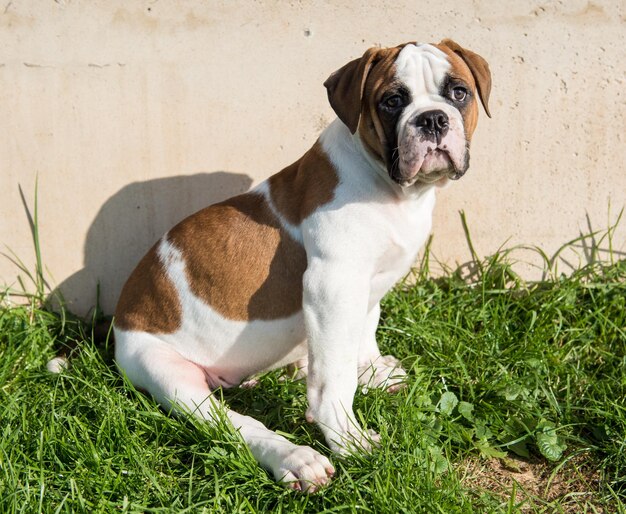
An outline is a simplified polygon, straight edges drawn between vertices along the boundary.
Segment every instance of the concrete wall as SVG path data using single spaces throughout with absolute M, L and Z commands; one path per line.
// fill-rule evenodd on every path
M 4 0 L 0 6 L 0 241 L 32 267 L 34 261 L 30 229 L 18 188 L 32 208 L 36 176 L 39 181 L 39 214 L 43 256 L 52 285 L 60 286 L 73 311 L 84 312 L 95 303 L 96 284 L 100 281 L 103 307 L 110 313 L 124 280 L 142 254 L 176 221 L 205 205 L 243 191 L 299 157 L 333 117 L 322 83 L 334 70 L 372 45 L 390 46 L 409 40 L 432 42 L 449 36 L 485 57 L 491 64 L 493 83 L 490 120 L 482 116 L 473 142 L 472 167 L 464 178 L 439 194 L 435 223 L 435 255 L 452 266 L 469 258 L 457 211 L 465 209 L 479 253 L 493 253 L 503 242 L 541 244 L 548 252 L 587 229 L 588 219 L 595 230 L 607 227 L 610 200 L 613 218 L 626 201 L 625 98 L 626 15 L 623 1 L 488 1 L 450 0 L 442 3 L 388 0 L 373 3 L 355 2 L 55 0 L 37 1 Z M 0 283 L 15 285 L 16 267 L 0 257 Z M 615 234 L 614 248 L 624 251 L 624 230 Z

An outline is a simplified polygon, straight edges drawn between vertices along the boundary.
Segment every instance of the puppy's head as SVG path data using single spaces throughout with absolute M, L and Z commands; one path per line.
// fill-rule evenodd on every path
M 452 40 L 446 39 L 436 45 L 410 43 L 391 48 L 370 48 L 361 58 L 350 62 L 331 75 L 324 84 L 327 89 L 330 103 L 337 115 L 353 134 L 357 133 L 366 149 L 385 166 L 391 180 L 403 186 L 409 186 L 415 183 L 434 183 L 446 178 L 459 179 L 469 168 L 469 143 L 477 122 L 479 98 L 488 116 L 488 101 L 491 88 L 491 76 L 487 62 L 477 54 L 463 48 Z

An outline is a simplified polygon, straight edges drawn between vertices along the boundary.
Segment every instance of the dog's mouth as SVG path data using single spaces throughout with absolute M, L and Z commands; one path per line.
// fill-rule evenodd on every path
M 469 146 L 460 116 L 453 113 L 448 118 L 447 129 L 437 135 L 441 137 L 435 137 L 421 124 L 414 122 L 412 117 L 406 122 L 399 125 L 400 129 L 394 146 L 390 147 L 386 158 L 388 174 L 392 180 L 403 187 L 415 184 L 432 184 L 443 185 L 448 179 L 456 180 L 465 174 L 469 166 Z
M 431 183 L 436 182 L 445 177 L 458 174 L 448 152 L 445 149 L 437 148 L 433 150 L 429 149 L 416 176 L 417 180 L 426 183 Z
M 438 147 L 434 149 L 427 149 L 420 165 L 411 167 L 415 171 L 408 173 L 402 170 L 402 166 L 396 166 L 391 171 L 390 176 L 393 181 L 404 187 L 412 185 L 416 183 L 427 184 L 433 184 L 445 179 L 456 180 L 462 177 L 467 169 L 467 156 L 462 166 L 457 165 L 447 149 Z M 400 162 L 400 158 L 396 162 Z

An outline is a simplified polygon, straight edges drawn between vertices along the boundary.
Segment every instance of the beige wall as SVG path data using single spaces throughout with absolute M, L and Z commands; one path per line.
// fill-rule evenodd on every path
M 395 0 L 352 2 L 55 0 L 30 1 L 4 0 L 0 10 L 0 240 L 32 267 L 32 239 L 18 188 L 32 204 L 35 180 L 39 176 L 39 206 L 43 257 L 53 284 L 60 285 L 73 311 L 84 312 L 95 303 L 96 282 L 101 282 L 103 307 L 111 312 L 124 279 L 142 254 L 172 223 L 207 204 L 242 191 L 296 159 L 316 138 L 321 129 L 333 118 L 322 83 L 331 72 L 372 45 L 393 45 L 409 40 L 436 41 L 449 36 L 486 57 L 493 72 L 492 120 L 482 116 L 473 143 L 472 166 L 467 176 L 439 194 L 434 230 L 436 256 L 450 264 L 466 262 L 468 255 L 457 211 L 465 209 L 478 252 L 488 255 L 505 242 L 538 244 L 550 251 L 587 229 L 587 215 L 595 229 L 606 228 L 611 201 L 613 217 L 626 201 L 625 139 L 626 85 L 625 80 L 626 16 L 623 1 L 490 1 L 448 0 L 442 3 Z M 15 284 L 16 268 L 0 257 L 0 283 Z M 615 235 L 614 246 L 624 252 L 624 228 Z

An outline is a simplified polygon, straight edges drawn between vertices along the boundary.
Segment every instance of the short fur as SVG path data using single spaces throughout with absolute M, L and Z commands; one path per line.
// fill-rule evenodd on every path
M 297 446 L 250 417 L 223 408 L 211 395 L 214 388 L 235 386 L 255 373 L 295 363 L 307 374 L 308 420 L 317 423 L 332 451 L 340 453 L 370 449 L 379 436 L 359 426 L 351 407 L 357 385 L 398 390 L 407 376 L 395 357 L 380 354 L 375 338 L 382 296 L 409 270 L 430 231 L 436 189 L 466 172 L 469 161 L 469 143 L 477 121 L 477 97 L 487 111 L 491 82 L 488 65 L 480 56 L 447 39 L 436 45 L 407 44 L 392 48 L 372 48 L 331 75 L 325 83 L 329 100 L 338 117 L 301 159 L 245 194 L 207 208 L 186 219 L 163 236 L 138 265 L 122 291 L 114 321 L 117 364 L 136 386 L 151 393 L 164 407 L 189 412 L 211 422 L 222 408 L 257 460 L 279 480 L 296 489 L 312 492 L 329 481 L 335 470 L 327 457 L 309 447 Z

